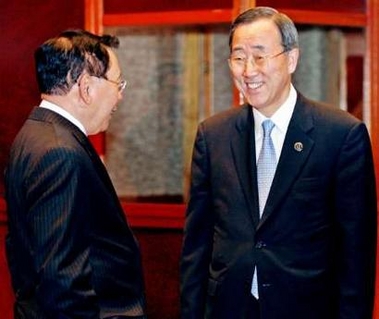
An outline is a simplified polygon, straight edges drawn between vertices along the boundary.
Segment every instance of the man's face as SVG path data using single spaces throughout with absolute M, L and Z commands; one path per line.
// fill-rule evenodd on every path
M 121 81 L 121 72 L 117 58 L 113 50 L 109 49 L 110 59 L 110 67 L 106 75 L 107 79 L 99 78 L 93 78 L 95 87 L 94 92 L 94 102 L 91 107 L 90 131 L 88 132 L 90 135 L 105 131 L 108 127 L 112 115 L 117 109 L 117 104 L 122 98 L 122 90 L 120 90 L 118 85 Z
M 248 103 L 267 116 L 271 116 L 280 106 L 286 99 L 288 95 L 291 81 L 291 75 L 295 70 L 298 58 L 298 50 L 294 49 L 288 52 L 283 52 L 284 48 L 281 44 L 281 37 L 278 28 L 271 20 L 263 18 L 251 23 L 239 26 L 235 31 L 232 42 L 232 50 L 229 62 L 231 72 L 235 85 L 242 94 Z

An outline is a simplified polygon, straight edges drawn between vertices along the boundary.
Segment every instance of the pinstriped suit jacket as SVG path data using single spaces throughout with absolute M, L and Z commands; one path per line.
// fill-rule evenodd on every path
M 99 318 L 100 312 L 116 312 L 121 309 L 131 315 L 141 315 L 144 311 L 144 287 L 139 247 L 125 219 L 119 200 L 104 166 L 86 136 L 73 124 L 59 115 L 47 109 L 35 108 L 32 112 L 17 136 L 11 149 L 10 160 L 5 174 L 9 227 L 7 239 L 7 257 L 16 298 L 15 313 L 18 318 Z

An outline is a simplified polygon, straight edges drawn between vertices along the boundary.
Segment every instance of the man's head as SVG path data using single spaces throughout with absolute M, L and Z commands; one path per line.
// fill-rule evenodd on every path
M 295 71 L 299 55 L 298 44 L 298 34 L 296 28 L 291 20 L 285 15 L 272 8 L 266 7 L 258 7 L 245 11 L 236 18 L 231 27 L 229 40 L 230 52 L 229 64 L 234 81 L 238 89 L 244 96 L 247 102 L 267 116 L 271 116 L 287 98 L 291 81 L 291 74 Z
M 122 97 L 121 93 L 125 86 L 125 81 L 121 79 L 121 72 L 118 61 L 113 49 L 118 47 L 119 43 L 117 38 L 109 35 L 98 36 L 84 30 L 68 30 L 42 44 L 35 52 L 35 57 L 37 80 L 43 98 L 55 103 L 66 110 L 80 121 L 86 129 L 88 134 L 95 134 L 108 128 L 111 113 L 116 110 L 117 104 Z

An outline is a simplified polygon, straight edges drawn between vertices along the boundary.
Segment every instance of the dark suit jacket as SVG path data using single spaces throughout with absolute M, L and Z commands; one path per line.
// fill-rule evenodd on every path
M 118 309 L 130 309 L 130 314 L 142 314 L 144 306 L 143 280 L 140 259 L 139 247 L 125 219 L 124 213 L 106 170 L 87 137 L 73 124 L 59 115 L 47 109 L 36 108 L 31 114 L 16 138 L 11 150 L 10 163 L 6 172 L 6 197 L 8 209 L 9 229 L 7 240 L 7 256 L 16 297 L 15 313 L 17 318 L 99 318 L 99 311 L 114 311 Z
M 187 210 L 181 265 L 181 288 L 182 318 L 243 319 L 250 292 L 254 265 L 258 270 L 261 319 L 371 319 L 373 304 L 376 240 L 376 197 L 372 155 L 368 133 L 364 125 L 344 111 L 309 101 L 299 95 L 288 129 L 270 193 L 262 218 L 259 221 L 256 175 L 256 164 L 253 114 L 250 106 L 232 109 L 215 116 L 200 124 L 194 147 L 190 198 Z M 300 151 L 294 147 L 297 142 L 302 143 L 303 147 Z

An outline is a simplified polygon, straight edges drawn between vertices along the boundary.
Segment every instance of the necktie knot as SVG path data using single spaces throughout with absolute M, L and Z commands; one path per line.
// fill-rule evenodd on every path
M 262 122 L 263 131 L 263 135 L 264 137 L 268 137 L 270 136 L 273 129 L 275 125 L 275 124 L 269 119 L 266 120 Z

